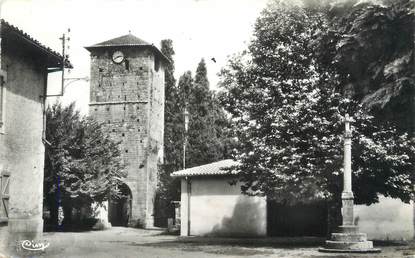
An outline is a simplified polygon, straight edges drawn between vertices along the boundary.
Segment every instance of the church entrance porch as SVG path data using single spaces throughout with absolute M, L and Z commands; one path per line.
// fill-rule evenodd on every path
M 109 206 L 108 219 L 112 226 L 124 226 L 124 227 L 128 226 L 131 219 L 132 205 L 132 196 L 130 188 L 124 183 L 119 189 L 123 197 L 117 199 L 113 198 L 109 200 Z

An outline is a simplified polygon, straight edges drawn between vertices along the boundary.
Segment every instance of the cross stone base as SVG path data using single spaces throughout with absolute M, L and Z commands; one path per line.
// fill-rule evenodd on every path
M 367 241 L 367 234 L 358 232 L 358 227 L 353 225 L 343 225 L 339 227 L 339 233 L 332 233 L 331 239 L 326 241 L 325 247 L 319 249 L 320 252 L 345 253 L 377 253 L 382 251 L 377 248 L 373 248 L 373 241 Z

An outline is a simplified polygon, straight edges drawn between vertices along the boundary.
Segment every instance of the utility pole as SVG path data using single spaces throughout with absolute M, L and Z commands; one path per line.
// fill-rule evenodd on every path
M 65 72 L 65 66 L 70 55 L 66 54 L 66 49 L 70 47 L 67 45 L 67 41 L 70 41 L 70 37 L 66 35 L 68 34 L 62 33 L 62 37 L 58 38 L 62 41 L 62 54 L 61 67 L 50 72 L 56 71 L 60 71 L 61 69 L 61 90 L 59 94 L 49 95 L 46 96 L 49 97 L 58 97 L 63 96 L 64 92 Z M 70 33 L 70 29 L 68 27 L 67 33 L 69 34 Z
M 186 167 L 186 152 L 187 136 L 189 120 L 189 114 L 187 110 L 187 105 L 185 105 L 184 112 L 184 129 L 184 134 L 183 151 L 183 169 L 187 168 Z

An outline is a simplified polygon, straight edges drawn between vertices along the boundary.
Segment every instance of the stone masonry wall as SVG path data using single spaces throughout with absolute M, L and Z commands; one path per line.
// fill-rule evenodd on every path
M 105 128 L 114 140 L 121 142 L 121 150 L 123 162 L 125 163 L 128 174 L 126 182 L 132 193 L 132 220 L 130 224 L 138 223 L 153 226 L 150 217 L 153 213 L 153 201 L 157 183 L 157 159 L 153 158 L 152 149 L 155 142 L 159 150 L 164 142 L 162 136 L 164 120 L 163 116 L 164 110 L 164 73 L 161 68 L 157 73 L 154 66 L 154 53 L 146 49 L 134 47 L 116 49 L 123 51 L 127 61 L 116 65 L 111 58 L 114 48 L 110 48 L 94 51 L 91 55 L 91 69 L 90 116 L 99 122 L 103 123 Z M 159 95 L 160 91 L 163 95 Z M 156 103 L 153 99 L 157 99 Z
M 158 165 L 163 162 L 164 130 L 164 104 L 165 100 L 164 91 L 165 93 L 164 84 L 164 69 L 163 64 L 158 67 L 154 66 L 150 91 L 149 129 L 149 148 L 150 150 L 148 160 L 148 193 L 147 218 L 148 220 L 146 224 L 154 224 L 154 203 L 158 180 Z M 160 60 L 154 60 L 154 63 L 161 63 Z

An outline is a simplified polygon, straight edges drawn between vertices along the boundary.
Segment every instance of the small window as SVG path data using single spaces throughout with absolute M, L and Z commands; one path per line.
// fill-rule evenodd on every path
M 126 107 L 124 105 L 123 110 L 126 110 Z
M 125 102 L 127 100 L 127 96 L 125 94 L 124 99 Z
M 120 120 L 123 122 L 124 122 L 124 119 Z
M 1 75 L 0 77 L 0 133 L 2 133 L 4 132 L 5 112 L 5 102 L 6 88 L 3 81 L 3 77 Z
M 143 67 L 139 67 L 139 70 L 143 70 Z
M 105 109 L 108 111 L 111 109 L 108 107 Z
M 112 129 L 112 132 L 115 132 L 115 129 Z
M 109 123 L 111 123 L 109 119 L 108 122 Z
M 126 148 L 125 153 L 128 153 L 128 149 L 127 150 Z
M 140 128 L 138 128 L 138 132 L 140 132 Z
M 159 71 L 160 65 L 160 61 L 158 56 L 156 54 L 154 64 L 154 69 L 157 73 Z
M 139 118 L 138 120 L 137 118 L 137 122 L 140 122 Z
M 124 64 L 125 62 L 125 68 L 128 72 L 130 68 L 129 64 L 129 60 L 125 59 Z
M 122 133 L 122 137 L 126 136 L 125 135 L 125 133 Z
M 95 111 L 98 111 L 98 108 L 95 108 Z

